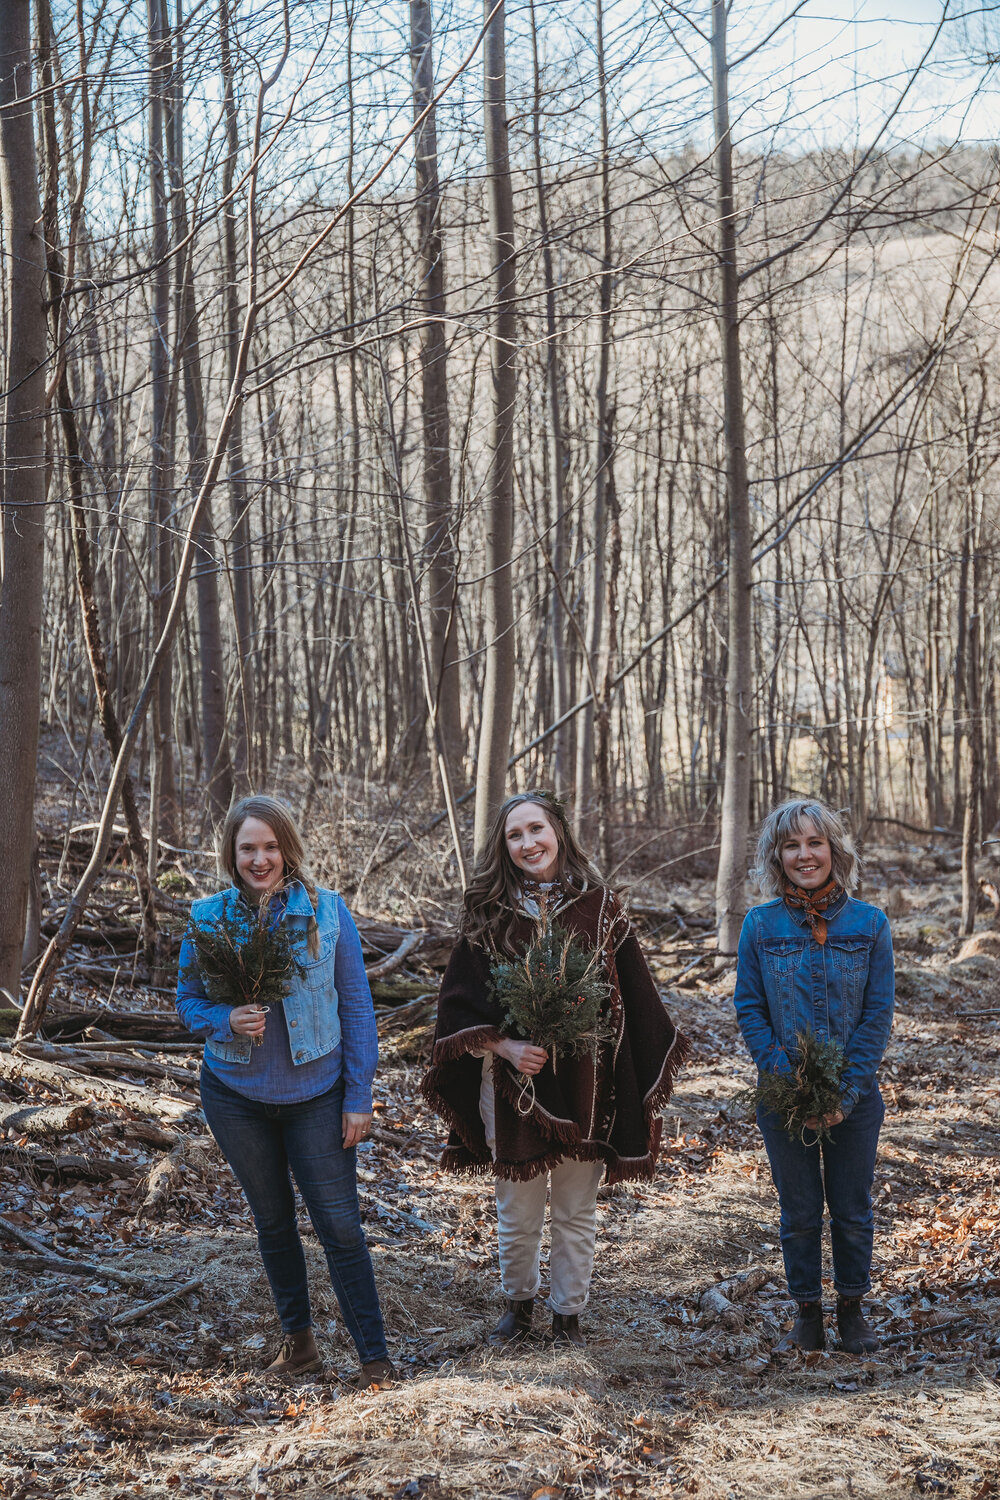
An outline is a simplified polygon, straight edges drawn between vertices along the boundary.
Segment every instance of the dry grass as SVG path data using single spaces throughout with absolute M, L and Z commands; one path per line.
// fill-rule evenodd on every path
M 654 1183 L 601 1191 L 596 1271 L 585 1352 L 559 1352 L 540 1337 L 519 1353 L 494 1351 L 483 1340 L 498 1307 L 490 1184 L 442 1178 L 435 1167 L 439 1132 L 414 1091 L 419 1068 L 397 1055 L 380 1075 L 378 1129 L 360 1164 L 365 1210 L 395 1358 L 409 1378 L 385 1392 L 355 1392 L 345 1380 L 354 1366 L 315 1238 L 306 1239 L 327 1376 L 286 1391 L 256 1373 L 275 1326 L 245 1209 L 219 1163 L 187 1182 L 165 1222 L 116 1246 L 116 1264 L 203 1279 L 202 1292 L 134 1327 L 108 1330 L 109 1315 L 135 1298 L 121 1289 L 10 1274 L 0 1308 L 0 1493 L 9 1500 L 61 1493 L 92 1497 L 335 1495 L 365 1500 L 597 1497 L 696 1495 L 706 1500 L 943 1495 L 975 1500 L 1000 1495 L 999 1319 L 1000 1315 L 1000 1032 L 996 1021 L 961 1020 L 956 1012 L 979 1005 L 986 980 L 957 959 L 954 880 L 907 890 L 907 912 L 897 918 L 906 983 L 884 1077 L 888 1112 L 879 1174 L 876 1317 L 885 1331 L 917 1334 L 864 1361 L 834 1352 L 804 1360 L 770 1353 L 789 1309 L 781 1285 L 774 1196 L 755 1129 L 725 1115 L 725 1104 L 746 1077 L 724 981 L 675 991 L 674 1006 L 697 1048 L 667 1115 L 664 1159 Z M 743 1331 L 701 1325 L 697 1299 L 703 1288 L 753 1263 L 771 1278 L 749 1302 Z M 114 1189 L 62 1197 L 117 1224 Z M 997 978 L 1000 962 L 982 942 L 973 960 Z M 962 1315 L 968 1322 L 934 1332 L 943 1319 Z M 708 900 L 692 883 L 688 900 Z

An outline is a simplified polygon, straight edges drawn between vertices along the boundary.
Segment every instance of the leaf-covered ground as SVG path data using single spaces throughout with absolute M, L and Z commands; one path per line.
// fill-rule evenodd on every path
M 564 1352 L 544 1341 L 545 1315 L 535 1313 L 539 1337 L 519 1353 L 496 1352 L 483 1339 L 498 1310 L 494 1216 L 489 1183 L 442 1178 L 435 1163 L 441 1134 L 418 1097 L 421 1033 L 391 1035 L 378 1081 L 378 1127 L 360 1156 L 366 1218 L 395 1359 L 407 1378 L 388 1390 L 359 1392 L 348 1382 L 354 1367 L 315 1237 L 305 1232 L 326 1374 L 285 1389 L 258 1373 L 277 1331 L 245 1209 L 211 1143 L 187 1154 L 180 1185 L 157 1220 L 136 1219 L 137 1184 L 159 1153 L 136 1136 L 127 1107 L 100 1105 L 95 1123 L 58 1148 L 121 1163 L 123 1177 L 77 1184 L 27 1165 L 10 1137 L 0 1158 L 0 1213 L 51 1248 L 114 1272 L 76 1276 L 25 1267 L 31 1251 L 0 1237 L 0 1496 L 128 1497 L 133 1495 L 435 1497 L 441 1500 L 697 1495 L 706 1500 L 937 1495 L 979 1500 L 1000 1495 L 1000 1018 L 961 1014 L 1000 1007 L 1000 940 L 989 929 L 964 946 L 956 937 L 957 879 L 901 857 L 872 895 L 891 910 L 900 972 L 898 1019 L 883 1079 L 888 1108 L 879 1173 L 875 1319 L 890 1344 L 876 1357 L 772 1355 L 790 1307 L 782 1292 L 774 1194 L 756 1129 L 728 1116 L 725 1105 L 748 1075 L 730 1011 L 732 977 L 696 964 L 699 943 L 646 937 L 671 1007 L 696 1046 L 667 1115 L 663 1162 L 653 1183 L 601 1192 L 597 1262 L 584 1352 Z M 761 1283 L 722 1325 L 698 1307 L 707 1287 L 750 1268 Z M 196 1290 L 132 1322 L 122 1321 L 142 1303 L 190 1279 Z M 680 892 L 687 913 L 707 904 L 707 888 Z M 40 1102 L 56 1096 L 30 1084 L 23 1091 Z

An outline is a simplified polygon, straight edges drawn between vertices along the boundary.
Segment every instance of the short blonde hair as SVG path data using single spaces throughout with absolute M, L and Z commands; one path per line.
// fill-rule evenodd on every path
M 851 835 L 839 813 L 817 799 L 791 799 L 774 808 L 764 820 L 759 831 L 754 868 L 751 873 L 762 894 L 768 898 L 781 896 L 786 878 L 781 859 L 781 847 L 790 835 L 800 833 L 804 822 L 809 822 L 828 840 L 831 852 L 832 877 L 848 894 L 856 890 L 861 870 L 861 861 Z

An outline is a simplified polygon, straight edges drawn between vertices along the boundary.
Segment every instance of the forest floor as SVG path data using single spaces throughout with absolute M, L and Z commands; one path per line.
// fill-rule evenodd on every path
M 540 1336 L 517 1352 L 493 1350 L 484 1339 L 499 1309 L 491 1184 L 442 1176 L 436 1168 L 441 1132 L 417 1093 L 426 1033 L 391 1031 L 377 1081 L 377 1129 L 358 1157 L 366 1220 L 394 1358 L 406 1378 L 384 1390 L 357 1391 L 349 1382 L 355 1367 L 315 1236 L 304 1228 L 325 1375 L 285 1388 L 258 1373 L 277 1331 L 246 1210 L 223 1163 L 196 1119 L 171 1127 L 198 1140 L 184 1157 L 179 1182 L 158 1219 L 137 1217 L 135 1180 L 75 1181 L 17 1159 L 26 1141 L 0 1141 L 0 1214 L 62 1255 L 97 1262 L 97 1272 L 54 1272 L 0 1240 L 0 1497 L 214 1497 L 341 1496 L 367 1500 L 698 1496 L 705 1500 L 936 1495 L 982 1500 L 1000 1496 L 1000 1018 L 962 1013 L 1000 1008 L 1000 938 L 985 913 L 970 944 L 957 939 L 958 878 L 916 850 L 885 852 L 867 892 L 891 912 L 899 967 L 898 1019 L 882 1077 L 887 1109 L 878 1175 L 875 1321 L 890 1343 L 876 1356 L 779 1356 L 771 1351 L 789 1317 L 777 1244 L 776 1201 L 757 1130 L 725 1111 L 749 1073 L 730 1008 L 733 976 L 684 960 L 685 940 L 645 939 L 669 1007 L 696 1048 L 666 1114 L 665 1148 L 654 1182 L 601 1190 L 596 1268 L 584 1351 L 557 1349 Z M 98 1101 L 96 1121 L 58 1147 L 145 1169 L 158 1152 L 135 1137 L 129 1108 Z M 698 1309 L 706 1288 L 749 1269 L 758 1272 L 724 1326 Z M 160 1086 L 193 1100 L 194 1059 L 158 1053 L 180 1076 Z M 195 1279 L 195 1289 L 134 1321 L 118 1321 L 162 1291 Z M 671 889 L 686 913 L 711 911 L 707 881 Z M 42 1104 L 59 1092 L 30 1082 L 14 1094 Z M 635 900 L 665 899 L 635 886 Z

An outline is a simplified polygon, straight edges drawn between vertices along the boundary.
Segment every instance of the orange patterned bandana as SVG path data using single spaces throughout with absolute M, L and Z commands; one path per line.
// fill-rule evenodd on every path
M 799 887 L 790 881 L 785 881 L 784 886 L 783 899 L 789 908 L 798 909 L 804 912 L 814 937 L 821 946 L 825 943 L 827 935 L 827 923 L 822 913 L 842 894 L 842 889 L 832 877 L 825 885 L 816 890 L 810 891 Z

